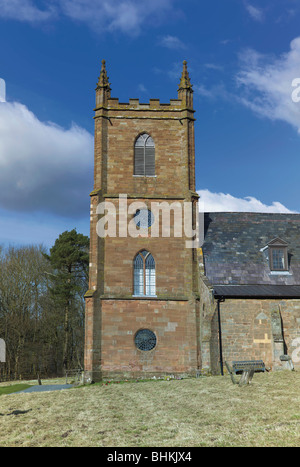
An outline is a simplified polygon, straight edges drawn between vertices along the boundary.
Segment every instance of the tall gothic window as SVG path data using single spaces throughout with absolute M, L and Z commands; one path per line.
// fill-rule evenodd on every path
M 134 295 L 139 296 L 156 296 L 156 284 L 155 265 L 155 261 L 152 255 L 147 250 L 143 250 L 137 254 L 134 260 Z
M 153 139 L 146 133 L 139 136 L 135 143 L 135 150 L 134 171 L 134 175 L 145 176 L 155 176 L 155 145 Z

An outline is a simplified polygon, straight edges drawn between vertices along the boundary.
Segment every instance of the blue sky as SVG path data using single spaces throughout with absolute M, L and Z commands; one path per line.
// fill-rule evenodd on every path
M 194 104 L 196 111 L 196 166 L 197 188 L 203 199 L 206 210 L 256 211 L 273 212 L 300 212 L 299 162 L 300 158 L 300 63 L 300 5 L 298 0 L 183 0 L 49 0 L 0 0 L 0 170 L 0 245 L 42 243 L 50 247 L 61 232 L 74 228 L 89 236 L 89 195 L 93 185 L 93 112 L 96 86 L 102 59 L 106 60 L 113 96 L 124 102 L 136 97 L 145 102 L 157 97 L 164 103 L 176 97 L 183 60 L 187 60 L 191 80 L 194 86 Z

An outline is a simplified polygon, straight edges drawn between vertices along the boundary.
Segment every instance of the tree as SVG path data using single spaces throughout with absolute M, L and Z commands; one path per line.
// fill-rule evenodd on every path
M 0 256 L 0 336 L 5 339 L 7 346 L 7 361 L 6 365 L 7 373 L 16 377 L 21 373 L 28 372 L 35 372 L 39 364 L 41 350 L 39 337 L 40 331 L 40 321 L 44 310 L 41 305 L 41 301 L 48 294 L 44 272 L 49 266 L 44 257 L 45 249 L 41 246 L 27 246 L 23 247 L 11 247 L 3 251 Z
M 79 326 L 83 330 L 82 314 L 83 310 L 82 304 L 84 292 L 88 289 L 89 242 L 89 238 L 81 234 L 77 233 L 76 228 L 71 231 L 66 231 L 60 234 L 54 245 L 50 250 L 50 255 L 45 255 L 50 262 L 54 272 L 51 276 L 50 292 L 57 307 L 63 311 L 63 328 L 64 332 L 63 355 L 62 357 L 64 369 L 69 369 L 71 363 L 76 357 L 74 354 L 74 340 L 76 348 L 76 334 Z

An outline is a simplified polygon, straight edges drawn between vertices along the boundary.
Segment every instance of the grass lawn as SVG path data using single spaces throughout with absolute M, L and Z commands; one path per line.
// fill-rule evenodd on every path
M 300 446 L 300 372 L 281 371 L 261 374 L 255 374 L 251 384 L 244 387 L 233 385 L 229 376 L 219 377 L 203 377 L 195 379 L 144 382 L 120 384 L 104 384 L 51 392 L 4 395 L 0 397 L 0 446 L 55 446 L 162 447 L 232 446 Z

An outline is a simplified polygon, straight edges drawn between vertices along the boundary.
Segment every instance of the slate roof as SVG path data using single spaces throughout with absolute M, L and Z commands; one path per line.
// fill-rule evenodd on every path
M 218 285 L 261 286 L 291 286 L 300 285 L 300 214 L 245 213 L 205 213 L 204 226 L 204 243 L 202 247 L 203 253 L 205 273 L 209 281 L 214 287 Z M 286 274 L 270 272 L 267 250 L 262 251 L 270 241 L 278 237 L 288 243 L 288 252 L 289 270 Z M 264 292 L 266 296 L 278 296 L 283 294 L 283 290 L 277 289 L 252 289 L 252 296 Z M 246 291 L 235 288 L 235 292 L 237 296 Z M 285 294 L 296 293 L 294 289 L 286 290 Z M 246 293 L 250 293 L 249 287 Z

